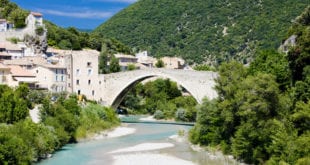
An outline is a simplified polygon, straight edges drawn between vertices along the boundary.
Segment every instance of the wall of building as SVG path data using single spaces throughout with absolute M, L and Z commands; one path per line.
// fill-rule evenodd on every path
M 66 69 L 59 69 L 51 68 L 40 66 L 36 66 L 30 70 L 36 77 L 38 81 L 37 85 L 38 85 L 39 88 L 45 88 L 53 92 L 58 92 L 67 91 L 66 86 L 67 85 L 66 82 L 67 78 Z
M 99 84 L 100 86 L 98 71 L 98 63 L 99 53 L 100 52 L 91 50 L 85 51 L 72 51 L 72 54 L 65 57 L 66 59 L 66 63 L 68 70 L 67 88 L 68 92 L 84 95 L 89 99 L 95 99 L 99 92 L 98 89 Z

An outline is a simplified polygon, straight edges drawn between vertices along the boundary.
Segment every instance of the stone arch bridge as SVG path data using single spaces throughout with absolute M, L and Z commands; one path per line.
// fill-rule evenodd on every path
M 102 87 L 104 92 L 100 94 L 103 101 L 105 105 L 108 105 L 114 108 L 117 108 L 121 102 L 128 91 L 132 88 L 138 83 L 144 80 L 155 77 L 164 78 L 168 78 L 173 81 L 180 85 L 184 88 L 196 99 L 198 103 L 201 103 L 203 98 L 206 97 L 210 99 L 217 97 L 217 92 L 212 88 L 216 85 L 214 80 L 217 76 L 217 73 L 209 71 L 201 71 L 185 70 L 167 69 L 163 69 L 154 68 L 148 69 L 138 70 L 108 74 L 104 74 L 104 82 Z

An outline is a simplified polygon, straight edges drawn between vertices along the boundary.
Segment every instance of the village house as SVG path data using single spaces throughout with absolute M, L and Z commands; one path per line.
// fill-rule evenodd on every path
M 7 31 L 7 23 L 6 19 L 0 19 L 0 32 L 4 32 Z
M 164 62 L 165 68 L 170 69 L 184 69 L 185 65 L 185 61 L 183 59 L 176 57 L 163 57 L 160 59 Z
M 33 29 L 34 29 L 40 26 L 43 26 L 43 17 L 41 16 L 44 16 L 40 13 L 36 12 L 31 12 L 26 19 L 26 21 L 25 21 L 27 26 Z
M 67 77 L 67 69 L 64 62 L 64 58 L 60 58 L 58 59 L 54 57 L 53 59 L 45 59 L 42 57 L 36 56 L 38 57 L 26 57 L 18 59 L 11 60 L 7 60 L 3 61 L 4 64 L 21 67 L 21 68 L 26 70 L 35 76 L 36 78 L 35 88 L 38 89 L 45 89 L 54 92 L 62 92 L 67 91 L 66 85 L 67 85 L 66 81 Z
M 154 67 L 154 63 L 155 64 L 157 60 L 155 58 L 148 56 L 148 52 L 147 51 L 143 51 L 141 52 L 140 52 L 136 54 L 135 55 L 138 60 L 137 61 L 138 63 L 142 65 L 141 69 L 142 68 L 150 68 Z
M 38 81 L 36 78 L 36 76 L 30 72 L 17 65 L 7 65 L 7 66 L 10 70 L 10 74 L 7 78 L 7 85 L 12 86 L 10 87 L 15 87 L 23 83 L 27 84 L 30 87 L 28 88 L 34 89 L 35 87 L 35 83 L 39 82 Z
M 79 95 L 83 95 L 90 99 L 95 100 L 96 96 L 99 95 L 101 88 L 101 84 L 104 80 L 104 79 L 103 75 L 99 77 L 98 70 L 98 64 L 99 52 L 95 50 L 84 50 L 80 51 L 73 51 L 69 54 L 64 55 L 67 71 L 67 91 L 70 93 L 75 93 Z
M 139 68 L 139 65 L 137 63 L 138 59 L 135 56 L 123 54 L 114 54 L 115 57 L 119 60 L 119 64 L 121 68 L 121 71 L 125 71 L 128 70 L 128 65 L 132 64 L 135 65 L 136 68 Z M 109 63 L 108 64 L 109 66 Z
M 1 63 L 0 64 L 0 84 L 6 84 L 7 83 L 7 79 L 10 73 L 10 68 Z

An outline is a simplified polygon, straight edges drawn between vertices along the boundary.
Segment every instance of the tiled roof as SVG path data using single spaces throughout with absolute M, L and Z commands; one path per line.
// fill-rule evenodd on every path
M 48 64 L 47 60 L 42 57 L 22 57 L 24 58 L 10 60 L 6 60 L 5 59 L 4 64 L 13 65 L 36 65 L 48 68 L 67 68 L 63 65 L 58 64 L 60 63 L 55 64 L 49 63 Z
M 0 69 L 9 69 L 7 70 L 11 69 L 7 66 L 1 63 L 0 64 Z
M 123 54 L 115 54 L 113 55 L 117 58 L 124 58 L 133 59 L 137 59 L 135 56 Z
M 35 12 L 31 12 L 31 13 L 33 16 L 42 17 L 43 15 L 41 13 Z
M 35 75 L 34 75 L 28 71 L 17 65 L 9 65 L 7 66 L 11 69 L 10 71 L 12 75 L 12 76 L 27 77 L 35 77 Z
M 10 42 L 6 41 L 2 42 L 0 42 L 0 48 L 5 48 L 7 50 L 23 50 L 16 44 L 14 44 Z

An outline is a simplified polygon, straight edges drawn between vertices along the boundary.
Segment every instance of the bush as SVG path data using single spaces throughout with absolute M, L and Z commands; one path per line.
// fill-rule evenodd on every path
M 42 36 L 44 32 L 44 28 L 42 27 L 37 27 L 35 30 L 36 34 L 40 36 Z
M 187 121 L 186 114 L 186 110 L 181 108 L 180 108 L 176 111 L 175 115 L 175 119 L 178 121 Z
M 164 113 L 160 110 L 156 110 L 154 114 L 154 118 L 159 120 L 160 119 L 164 119 L 165 115 L 164 117 Z

